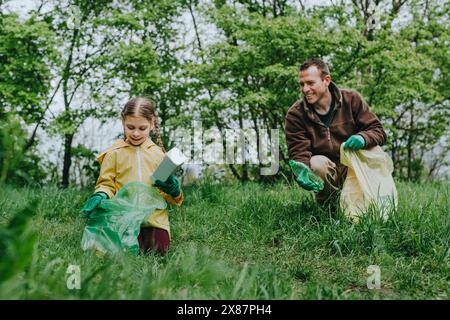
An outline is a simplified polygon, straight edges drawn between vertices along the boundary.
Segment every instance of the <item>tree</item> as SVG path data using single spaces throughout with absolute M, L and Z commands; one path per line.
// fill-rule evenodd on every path
M 45 100 L 51 78 L 49 64 L 55 57 L 53 34 L 45 23 L 37 21 L 35 15 L 25 21 L 20 21 L 17 15 L 0 13 L 1 17 L 0 26 L 0 117 L 4 117 L 7 112 L 18 114 L 27 124 L 33 123 L 39 118 L 42 113 L 42 101 Z
M 356 42 L 354 41 L 347 42 L 351 34 L 350 30 L 344 27 L 341 33 L 324 32 L 317 26 L 322 24 L 318 17 L 306 17 L 289 10 L 287 15 L 267 16 L 230 5 L 222 4 L 218 9 L 210 11 L 211 20 L 222 32 L 225 39 L 212 45 L 204 50 L 203 59 L 190 67 L 193 84 L 197 91 L 198 107 L 203 119 L 210 119 L 222 132 L 228 128 L 250 128 L 256 131 L 258 137 L 261 129 L 284 129 L 284 115 L 288 109 L 299 97 L 297 74 L 300 63 L 311 56 L 325 57 L 334 54 L 334 48 L 347 48 Z M 241 180 L 249 179 L 248 167 L 243 164 L 241 172 L 231 167 L 233 174 Z M 280 155 L 287 171 L 287 153 L 283 138 Z M 258 177 L 257 172 L 251 174 Z
M 56 71 L 60 80 L 64 109 L 55 116 L 47 127 L 52 134 L 57 134 L 63 137 L 64 158 L 62 172 L 62 185 L 67 186 L 70 180 L 69 176 L 72 156 L 72 145 L 77 131 L 87 118 L 92 117 L 104 121 L 109 118 L 119 116 L 118 108 L 112 107 L 132 95 L 147 95 L 156 100 L 159 104 L 162 123 L 167 119 L 178 101 L 173 92 L 173 73 L 176 68 L 176 62 L 170 41 L 175 34 L 171 24 L 177 13 L 176 1 L 152 1 L 146 0 L 124 1 L 101 1 L 89 2 L 76 0 L 68 1 L 54 2 L 51 10 L 42 14 L 44 20 L 51 21 L 55 32 L 62 43 L 61 48 L 63 58 Z
M 115 16 L 115 27 L 119 28 L 125 32 L 124 36 L 118 39 L 116 48 L 112 51 L 111 67 L 107 75 L 126 84 L 119 90 L 128 96 L 145 95 L 156 102 L 158 114 L 160 121 L 160 127 L 164 128 L 168 121 L 181 114 L 186 90 L 181 78 L 181 63 L 177 56 L 180 50 L 184 49 L 182 45 L 178 45 L 179 41 L 175 28 L 178 17 L 182 14 L 181 0 L 160 1 L 141 0 L 137 1 L 129 1 L 130 9 L 122 8 L 121 13 Z M 163 139 L 166 145 L 168 141 L 167 134 Z
M 443 87 L 448 86 L 448 59 L 444 58 L 444 44 L 448 39 L 448 22 L 440 23 L 446 12 L 440 5 L 432 5 L 427 1 L 422 2 L 417 1 L 408 5 L 415 18 L 393 31 L 391 18 L 385 23 L 381 22 L 382 28 L 366 39 L 363 52 L 352 60 L 354 72 L 343 74 L 343 78 L 348 86 L 360 90 L 385 124 L 389 133 L 388 145 L 396 168 L 395 175 L 415 181 L 421 177 L 420 173 L 424 165 L 424 156 L 444 140 L 449 122 L 448 95 Z M 399 1 L 393 4 L 391 14 L 387 17 L 392 17 L 405 2 Z M 445 158 L 445 154 L 440 154 L 439 159 Z M 441 150 L 446 150 L 445 144 Z M 436 162 L 432 165 L 436 169 Z
M 1 123 L 0 160 L 1 168 L 0 183 L 7 182 L 24 183 L 42 179 L 42 171 L 38 163 L 39 159 L 31 147 L 27 142 L 33 139 L 33 134 L 27 138 L 27 126 L 34 125 L 39 122 L 45 111 L 45 101 L 50 88 L 51 74 L 50 66 L 57 58 L 55 47 L 54 35 L 46 23 L 37 20 L 35 14 L 23 21 L 15 14 L 5 14 L 1 9 L 0 14 L 0 119 Z

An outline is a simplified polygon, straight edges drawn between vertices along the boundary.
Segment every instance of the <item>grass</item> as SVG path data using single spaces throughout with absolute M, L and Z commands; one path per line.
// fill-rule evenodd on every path
M 0 194 L 0 251 L 0 270 L 9 270 L 8 276 L 0 276 L 0 298 L 7 299 L 448 299 L 450 222 L 448 196 L 448 184 L 438 183 L 419 184 L 398 183 L 399 209 L 384 223 L 370 213 L 354 226 L 341 215 L 318 207 L 310 194 L 296 186 L 279 183 L 274 185 L 229 183 L 223 184 L 205 181 L 185 189 L 185 203 L 180 207 L 170 209 L 172 237 L 170 251 L 163 257 L 152 255 L 135 257 L 128 254 L 98 258 L 93 252 L 82 252 L 80 245 L 84 222 L 78 212 L 89 195 L 89 190 L 67 189 L 63 190 L 50 186 L 37 189 L 5 187 Z M 79 265 L 81 273 L 81 290 L 68 290 L 66 283 L 70 274 L 66 273 L 69 265 Z M 378 265 L 381 270 L 381 289 L 369 290 L 367 285 L 368 265 Z M 28 224 L 10 222 L 29 215 Z

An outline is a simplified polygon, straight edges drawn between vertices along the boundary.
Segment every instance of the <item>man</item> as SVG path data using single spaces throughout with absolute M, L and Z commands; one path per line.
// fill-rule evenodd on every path
M 323 204 L 342 187 L 348 169 L 340 163 L 340 145 L 345 142 L 344 148 L 353 150 L 370 149 L 377 145 L 383 145 L 386 141 L 386 134 L 378 118 L 370 110 L 368 106 L 357 92 L 338 88 L 331 80 L 331 76 L 326 64 L 321 59 L 309 59 L 300 66 L 299 77 L 303 99 L 297 101 L 289 108 L 285 120 L 285 132 L 289 157 L 296 167 L 296 181 L 304 189 L 317 192 L 316 198 L 319 203 Z M 324 184 L 320 185 L 312 178 L 312 172 L 323 180 Z

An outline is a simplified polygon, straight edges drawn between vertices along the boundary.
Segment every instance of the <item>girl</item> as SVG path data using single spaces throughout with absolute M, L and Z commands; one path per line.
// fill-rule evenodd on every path
M 88 216 L 92 211 L 103 199 L 112 198 L 119 190 L 123 186 L 130 182 L 137 181 L 151 184 L 150 177 L 163 159 L 165 150 L 162 143 L 157 115 L 153 103 L 145 97 L 136 97 L 127 102 L 121 113 L 121 118 L 124 131 L 124 139 L 116 141 L 112 146 L 102 153 L 97 158 L 101 165 L 100 175 L 96 183 L 95 192 L 88 200 L 81 211 Z M 145 253 L 151 250 L 155 250 L 161 254 L 165 253 L 169 247 L 170 231 L 167 209 L 155 211 L 151 217 L 142 225 L 138 239 L 141 252 Z M 157 180 L 154 184 L 167 202 L 180 206 L 183 200 L 183 195 L 179 182 L 176 177 L 172 175 L 164 182 Z M 155 138 L 156 144 L 148 137 L 151 132 Z

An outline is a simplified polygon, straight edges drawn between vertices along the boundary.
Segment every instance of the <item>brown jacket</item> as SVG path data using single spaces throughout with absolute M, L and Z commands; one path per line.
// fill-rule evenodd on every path
M 289 158 L 298 161 L 302 162 L 310 166 L 310 159 L 312 155 L 324 155 L 334 162 L 340 164 L 340 145 L 348 139 L 352 134 L 359 134 L 365 139 L 365 149 L 370 148 L 376 145 L 383 145 L 386 141 L 386 134 L 378 118 L 370 110 L 367 104 L 358 93 L 350 90 L 339 89 L 332 81 L 329 86 L 329 90 L 335 97 L 335 106 L 330 126 L 326 127 L 319 119 L 316 113 L 312 110 L 312 106 L 307 103 L 305 99 L 296 101 L 289 109 L 285 118 L 285 132 Z

